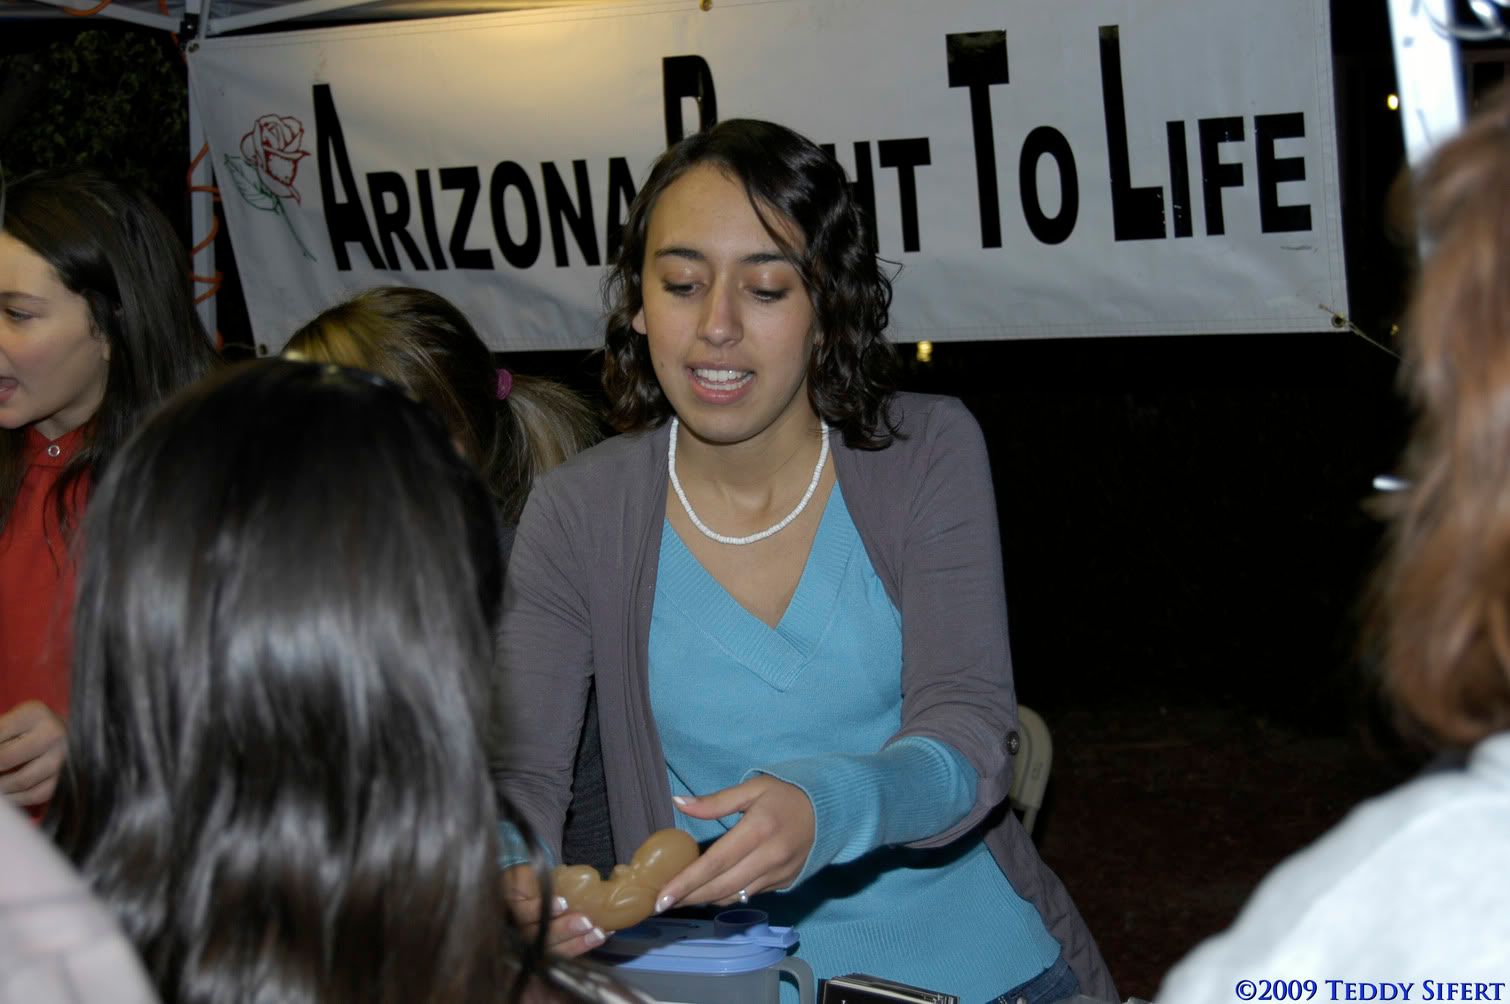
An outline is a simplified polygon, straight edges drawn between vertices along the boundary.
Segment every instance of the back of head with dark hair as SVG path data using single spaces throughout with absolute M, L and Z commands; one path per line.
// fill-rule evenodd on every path
M 294 334 L 285 351 L 297 357 L 366 369 L 398 383 L 440 413 L 457 444 L 478 468 L 497 499 L 505 523 L 515 524 L 535 478 L 596 441 L 599 434 L 598 419 L 589 406 L 571 390 L 552 381 L 514 373 L 508 397 L 500 399 L 493 356 L 462 312 L 441 295 L 415 287 L 379 287 L 362 292 L 324 311 Z
M 841 164 L 811 141 L 780 125 L 753 119 L 732 119 L 682 140 L 658 159 L 630 207 L 619 253 L 604 279 L 604 297 L 607 309 L 603 382 L 610 404 L 610 422 L 623 432 L 646 427 L 669 418 L 671 409 L 655 377 L 645 336 L 634 331 L 631 322 L 643 305 L 642 277 L 650 219 L 659 197 L 688 171 L 700 165 L 713 165 L 743 185 L 768 233 L 797 268 L 814 308 L 817 335 L 808 368 L 808 393 L 815 412 L 841 432 L 851 447 L 880 448 L 896 434 L 886 409 L 895 385 L 896 352 L 885 336 L 892 289 L 876 255 L 871 222 L 853 194 Z M 782 234 L 781 220 L 794 224 L 804 243 L 797 248 Z
M 1465 746 L 1510 727 L 1510 399 L 1510 88 L 1501 88 L 1457 136 L 1443 146 L 1412 186 L 1412 199 L 1422 231 L 1430 246 L 1406 318 L 1405 382 L 1419 416 L 1405 460 L 1410 489 L 1394 502 L 1391 551 L 1379 578 L 1375 624 L 1384 649 L 1385 684 L 1407 719 L 1447 746 Z
M 146 413 L 178 389 L 209 373 L 217 358 L 194 309 L 188 255 L 166 218 L 144 196 L 91 172 L 32 175 L 9 185 L 1 228 L 49 263 L 65 287 L 86 300 L 93 328 L 111 346 L 104 400 L 91 420 L 89 441 L 64 472 L 54 490 L 61 521 L 68 518 L 63 502 L 71 484 L 89 470 L 102 468 Z M 24 429 L 0 432 L 0 526 L 11 511 L 23 472 L 20 466 Z
M 432 413 L 377 377 L 335 367 L 276 360 L 241 365 L 179 396 L 130 439 L 99 485 L 85 520 L 67 765 L 49 819 L 60 845 L 122 922 L 167 1002 L 309 1001 L 322 1002 L 497 1001 L 522 988 L 535 958 L 510 926 L 497 871 L 496 809 L 481 741 L 501 585 L 493 501 Z

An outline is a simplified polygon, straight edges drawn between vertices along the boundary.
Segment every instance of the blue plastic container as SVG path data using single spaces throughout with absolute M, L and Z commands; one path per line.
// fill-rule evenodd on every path
M 780 1004 L 779 982 L 784 974 L 796 985 L 801 1004 L 815 1004 L 815 980 L 809 965 L 787 953 L 799 941 L 795 929 L 769 926 L 767 913 L 752 908 L 721 912 L 713 921 L 655 917 L 616 934 L 592 955 L 597 961 L 611 967 L 618 978 L 666 1004 Z

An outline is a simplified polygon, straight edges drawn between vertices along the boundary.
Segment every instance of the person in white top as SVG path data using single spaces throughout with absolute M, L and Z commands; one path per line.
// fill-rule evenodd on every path
M 157 999 L 136 956 L 115 923 L 85 887 L 80 878 L 30 821 L 6 801 L 0 798 L 0 1004 L 84 1004 L 101 1000 L 120 1004 L 155 1004 Z
M 1171 971 L 1156 998 L 1160 1004 L 1256 1000 L 1357 1001 L 1510 1000 L 1510 583 L 1510 90 L 1500 90 L 1415 179 L 1412 203 L 1429 250 L 1407 315 L 1404 377 L 1419 416 L 1404 463 L 1409 487 L 1393 500 L 1390 553 L 1379 574 L 1373 623 L 1385 691 L 1398 709 L 1404 730 L 1463 760 L 1362 805 L 1313 846 L 1287 861 L 1264 881 L 1230 930 L 1204 944 Z

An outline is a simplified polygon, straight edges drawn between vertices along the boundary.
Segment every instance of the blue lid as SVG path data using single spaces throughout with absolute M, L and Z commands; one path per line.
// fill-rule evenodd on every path
M 722 912 L 713 921 L 655 917 L 619 932 L 593 953 L 595 960 L 618 968 L 637 971 L 720 975 L 751 972 L 778 964 L 799 941 L 794 928 L 769 926 L 766 912 L 747 908 Z

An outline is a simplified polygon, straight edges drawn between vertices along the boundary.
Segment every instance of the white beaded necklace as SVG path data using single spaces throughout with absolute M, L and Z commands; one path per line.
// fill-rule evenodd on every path
M 812 477 L 802 498 L 795 508 L 777 523 L 764 530 L 742 537 L 732 537 L 717 533 L 704 524 L 693 509 L 677 475 L 676 456 L 679 426 L 679 420 L 674 416 L 671 421 L 668 455 L 668 469 L 670 481 L 684 511 L 694 526 L 705 536 L 719 543 L 733 545 L 746 545 L 763 540 L 779 532 L 795 520 L 804 510 L 812 498 L 818 486 L 829 451 L 829 429 L 826 423 L 821 423 L 821 443 L 819 456 Z

